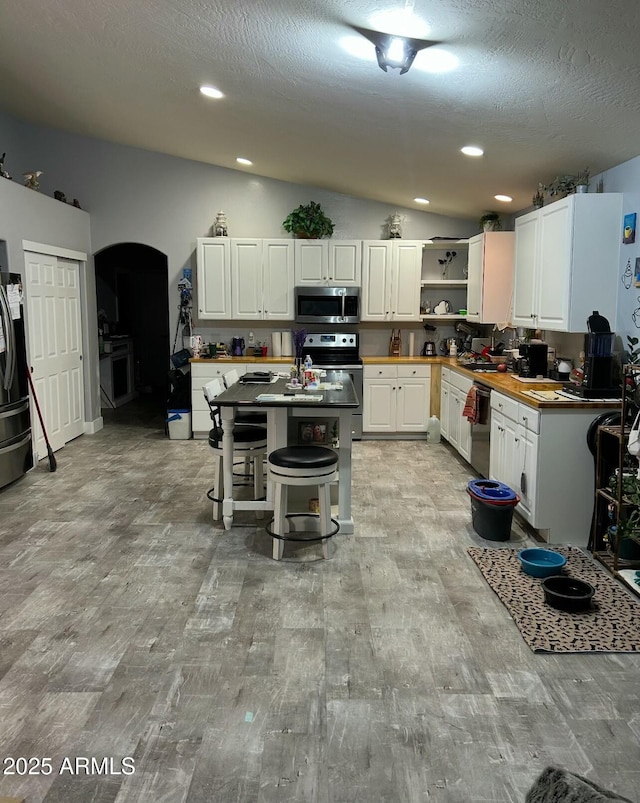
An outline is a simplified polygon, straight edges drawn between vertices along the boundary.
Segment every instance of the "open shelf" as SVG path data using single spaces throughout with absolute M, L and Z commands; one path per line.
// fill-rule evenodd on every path
M 442 279 L 424 280 L 421 280 L 421 287 L 431 286 L 440 287 L 444 287 L 463 288 L 467 287 L 468 283 L 467 279 L 458 279 L 452 280 Z

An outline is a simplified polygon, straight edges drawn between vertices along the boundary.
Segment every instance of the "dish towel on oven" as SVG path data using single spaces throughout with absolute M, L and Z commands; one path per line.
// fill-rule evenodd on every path
M 474 423 L 478 423 L 480 411 L 477 388 L 475 385 L 470 388 L 467 395 L 463 412 L 463 416 L 466 417 L 469 422 Z

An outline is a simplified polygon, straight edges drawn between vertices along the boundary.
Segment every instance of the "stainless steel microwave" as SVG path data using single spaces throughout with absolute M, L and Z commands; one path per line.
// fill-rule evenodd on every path
M 297 286 L 295 290 L 295 321 L 302 323 L 313 323 L 346 324 L 358 323 L 360 318 L 360 291 L 359 287 Z

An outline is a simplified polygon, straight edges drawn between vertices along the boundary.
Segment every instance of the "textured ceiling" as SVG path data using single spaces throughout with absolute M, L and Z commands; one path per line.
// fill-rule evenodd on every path
M 638 78 L 638 5 L 630 0 L 411 0 L 388 6 L 374 0 L 226 0 L 2 0 L 0 7 L 0 106 L 22 120 L 235 169 L 237 155 L 253 160 L 252 173 L 412 208 L 415 195 L 430 198 L 429 212 L 468 217 L 500 205 L 492 197 L 499 192 L 514 196 L 509 212 L 529 206 L 538 181 L 590 167 L 593 174 L 640 154 L 640 82 Z M 460 62 L 450 73 L 431 74 L 419 69 L 422 51 L 408 74 L 381 71 L 375 63 L 346 54 L 338 42 L 356 26 L 370 29 L 373 12 L 407 6 L 430 26 L 425 38 L 439 40 Z M 197 89 L 203 83 L 216 85 L 227 97 L 216 101 L 205 99 Z M 481 160 L 464 157 L 458 149 L 465 144 L 480 144 L 486 151 Z

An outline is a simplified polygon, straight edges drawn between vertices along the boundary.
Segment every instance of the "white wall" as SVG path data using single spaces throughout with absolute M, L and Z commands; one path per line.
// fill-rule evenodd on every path
M 636 269 L 636 260 L 640 258 L 640 230 L 636 230 L 636 241 L 632 244 L 622 243 L 623 231 L 623 220 L 620 220 L 620 228 L 621 254 L 620 252 L 617 319 L 615 323 L 615 329 L 622 340 L 622 347 L 627 348 L 627 334 L 640 338 L 640 266 Z M 623 216 L 632 213 L 638 213 L 637 225 L 640 225 L 640 155 L 601 174 L 604 184 L 604 192 L 623 192 Z M 636 272 L 638 276 L 637 285 L 635 280 Z

